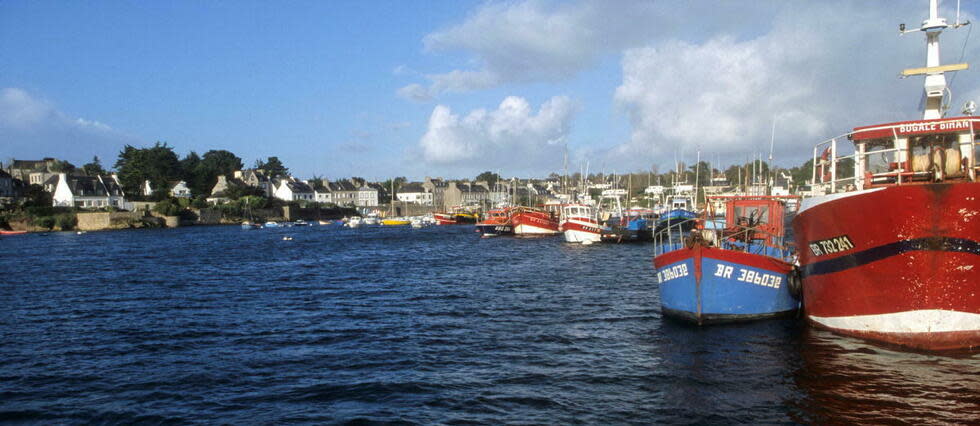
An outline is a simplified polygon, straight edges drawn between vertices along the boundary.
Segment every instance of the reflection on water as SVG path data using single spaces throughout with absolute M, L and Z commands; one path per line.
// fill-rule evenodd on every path
M 856 339 L 837 335 L 823 330 L 808 329 L 804 334 L 801 350 L 802 364 L 795 377 L 798 387 L 806 396 L 796 403 L 803 417 L 794 420 L 806 422 L 891 423 L 899 422 L 913 424 L 933 423 L 954 424 L 975 423 L 980 421 L 980 354 L 927 354 L 894 350 Z

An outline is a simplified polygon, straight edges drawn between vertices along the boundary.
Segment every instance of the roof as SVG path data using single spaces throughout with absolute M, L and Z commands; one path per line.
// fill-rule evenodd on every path
M 335 182 L 329 182 L 328 188 L 332 191 L 357 191 L 357 189 L 351 182 L 347 181 L 339 181 Z
M 404 184 L 399 188 L 398 188 L 396 192 L 401 193 L 422 193 L 426 192 L 426 191 L 422 184 L 413 182 L 414 183 L 408 183 Z
M 298 181 L 289 181 L 285 182 L 288 188 L 294 193 L 312 193 L 315 191 L 309 185 L 304 182 L 296 180 Z
M 112 177 L 103 177 L 75 176 L 67 177 L 67 183 L 73 195 L 78 196 L 100 197 L 109 196 L 119 196 L 123 195 L 121 189 Z
M 44 167 L 46 166 L 46 160 L 16 160 L 15 158 L 9 168 L 16 169 L 31 169 L 31 170 Z

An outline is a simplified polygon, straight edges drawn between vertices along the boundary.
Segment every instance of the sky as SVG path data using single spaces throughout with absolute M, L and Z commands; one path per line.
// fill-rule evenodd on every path
M 615 0 L 523 1 L 265 1 L 74 2 L 0 1 L 0 161 L 54 157 L 82 165 L 97 156 L 110 167 L 126 144 L 141 147 L 164 141 L 180 155 L 217 149 L 231 150 L 249 166 L 259 159 L 277 155 L 296 177 L 387 179 L 393 176 L 471 178 L 487 170 L 506 176 L 543 176 L 564 170 L 614 173 L 670 170 L 676 158 L 692 165 L 697 155 L 722 167 L 768 153 L 772 137 L 776 165 L 791 167 L 810 157 L 813 145 L 858 126 L 919 118 L 922 78 L 897 78 L 902 69 L 925 65 L 925 36 L 921 33 L 898 35 L 900 22 L 912 29 L 928 16 L 927 1 L 619 1 Z M 942 33 L 942 63 L 973 62 L 980 53 L 980 37 L 971 37 L 972 25 Z M 966 100 L 980 100 L 980 72 L 969 70 L 951 74 L 951 115 L 956 115 Z M 960 20 L 973 20 L 980 5 L 964 0 Z M 956 21 L 956 1 L 941 2 L 941 16 Z

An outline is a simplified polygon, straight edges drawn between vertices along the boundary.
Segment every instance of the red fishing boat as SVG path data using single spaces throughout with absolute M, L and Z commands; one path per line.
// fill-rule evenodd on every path
M 554 203 L 544 204 L 541 208 L 523 207 L 516 207 L 511 210 L 511 221 L 515 235 L 525 235 L 529 236 L 540 235 L 557 235 L 561 233 L 559 229 L 561 204 Z
M 458 223 L 454 214 L 450 213 L 432 213 L 437 225 L 453 225 Z
M 980 345 L 980 186 L 977 160 L 980 119 L 972 116 L 976 105 L 971 102 L 964 109 L 964 117 L 944 118 L 943 96 L 947 90 L 944 72 L 966 69 L 966 64 L 940 66 L 938 38 L 941 30 L 966 24 L 950 24 L 938 16 L 937 0 L 930 0 L 930 17 L 919 28 L 903 32 L 925 31 L 927 38 L 927 67 L 903 71 L 904 76 L 925 74 L 924 119 L 860 127 L 844 135 L 853 142 L 853 154 L 841 153 L 837 138 L 818 144 L 813 153 L 815 186 L 824 189 L 828 194 L 805 199 L 793 223 L 803 282 L 803 299 L 806 316 L 812 324 L 843 334 L 925 350 L 977 349 Z M 854 165 L 854 176 L 842 176 L 841 160 Z
M 482 237 L 488 237 L 502 235 L 508 235 L 513 234 L 513 227 L 508 209 L 493 209 L 488 211 L 487 215 L 485 219 L 476 223 L 476 232 L 480 233 Z

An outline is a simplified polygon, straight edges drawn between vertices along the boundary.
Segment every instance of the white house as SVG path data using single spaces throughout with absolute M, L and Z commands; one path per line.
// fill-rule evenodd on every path
M 408 183 L 401 186 L 396 193 L 396 198 L 399 202 L 430 206 L 433 206 L 433 194 L 425 189 L 421 183 Z
M 358 188 L 357 194 L 357 198 L 354 204 L 358 207 L 374 207 L 378 206 L 378 192 L 377 190 L 366 185 Z
M 190 188 L 187 185 L 185 181 L 179 181 L 171 184 L 170 195 L 177 198 L 189 198 L 192 196 Z
M 314 190 L 306 183 L 291 177 L 290 179 L 283 179 L 275 190 L 274 192 L 274 196 L 285 201 L 295 201 L 299 200 L 314 201 L 315 197 Z
M 99 208 L 111 206 L 121 208 L 125 202 L 124 194 L 119 184 L 114 178 L 106 176 L 68 176 L 61 172 L 58 176 L 58 182 L 53 195 L 53 205 L 65 207 Z

